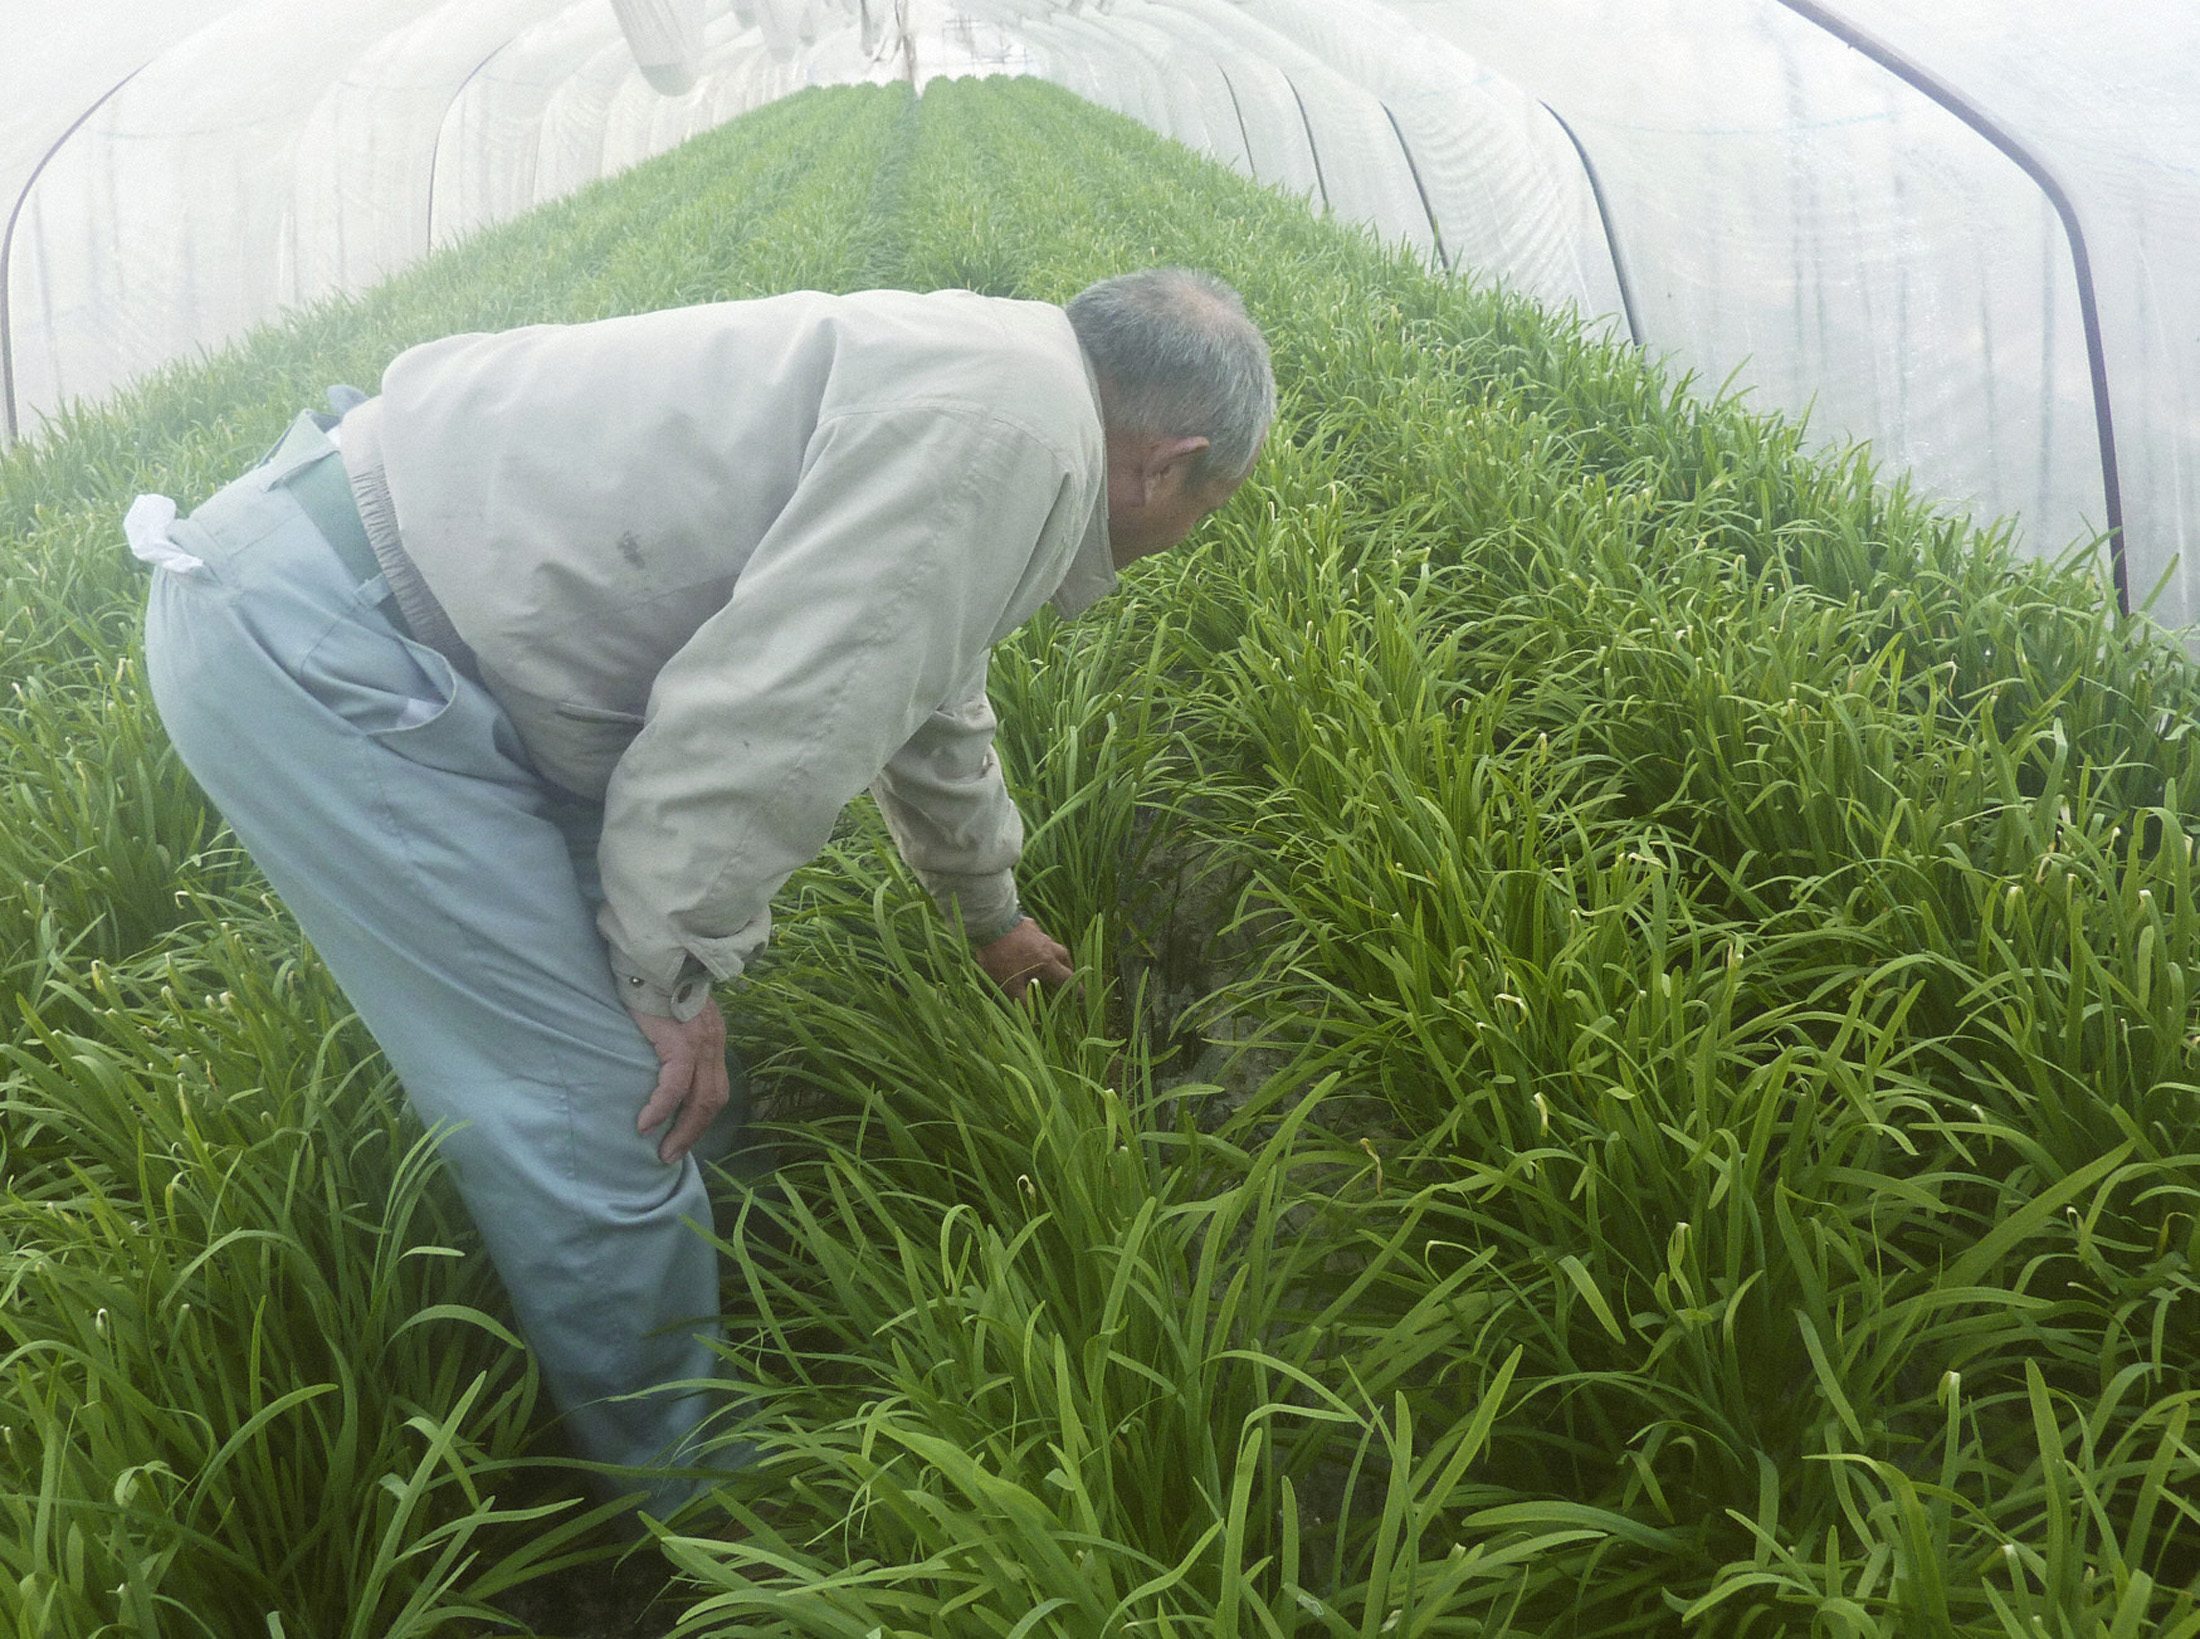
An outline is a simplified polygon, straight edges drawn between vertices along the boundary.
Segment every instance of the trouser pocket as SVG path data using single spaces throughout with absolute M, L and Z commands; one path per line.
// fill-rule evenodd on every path
M 424 766 L 499 782 L 539 786 L 540 779 L 507 715 L 483 687 L 460 674 L 446 656 L 400 632 L 378 601 L 368 595 L 379 583 L 355 592 L 352 609 L 329 626 L 294 665 L 295 682 L 316 703 L 383 748 Z
M 403 748 L 404 739 L 432 728 L 453 709 L 459 687 L 454 669 L 443 655 L 396 632 L 384 617 L 363 610 L 359 615 L 337 620 L 298 662 L 298 683 L 321 704 L 355 728 Z

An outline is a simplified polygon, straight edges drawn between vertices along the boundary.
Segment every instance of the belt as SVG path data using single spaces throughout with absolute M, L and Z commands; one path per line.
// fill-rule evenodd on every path
M 355 504 L 346 471 L 334 450 L 302 466 L 280 481 L 362 584 L 381 572 Z
M 357 581 L 363 584 L 383 574 L 362 522 L 342 459 L 334 452 L 312 459 L 280 480 Z M 382 611 L 408 639 L 415 637 L 393 594 L 385 592 Z

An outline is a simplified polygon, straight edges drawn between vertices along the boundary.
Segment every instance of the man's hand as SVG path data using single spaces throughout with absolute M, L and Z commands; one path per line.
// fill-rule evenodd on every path
M 1024 917 L 1005 934 L 976 950 L 978 963 L 1011 1000 L 1022 1000 L 1034 981 L 1048 991 L 1075 983 L 1069 951 L 1046 934 L 1032 918 Z
M 661 1060 L 660 1080 L 637 1118 L 637 1132 L 647 1135 L 679 1113 L 657 1150 L 661 1162 L 677 1163 L 730 1101 L 730 1087 L 725 1062 L 725 1022 L 715 998 L 685 1023 L 664 1016 L 628 1011 Z

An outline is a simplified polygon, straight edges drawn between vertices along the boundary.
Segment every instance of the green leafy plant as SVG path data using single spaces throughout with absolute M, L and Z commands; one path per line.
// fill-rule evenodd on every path
M 1283 409 L 1254 477 L 1189 549 L 1139 564 L 1115 599 L 1068 625 L 1043 615 L 995 656 L 1003 762 L 1031 820 L 1024 895 L 1079 954 L 1081 992 L 1004 1009 L 902 873 L 866 804 L 782 899 L 779 944 L 727 1004 L 774 1115 L 775 1179 L 720 1190 L 731 1354 L 747 1384 L 726 1425 L 763 1451 L 692 1534 L 661 1532 L 685 1635 L 1078 1636 L 2200 1635 L 2198 905 L 2200 682 L 2173 642 L 2108 607 L 2088 544 L 2043 564 L 1870 466 L 1511 295 L 1458 282 L 1045 85 L 1001 80 L 808 93 L 55 428 L 0 460 L 0 625 L 9 685 L 0 987 L 12 1000 L 0 1104 L 0 1612 L 31 1631 L 379 1633 L 517 1627 L 507 1596 L 607 1553 L 540 1434 L 530 1377 L 464 1224 L 368 1042 L 165 749 L 134 670 L 137 587 L 113 522 L 137 486 L 202 495 L 270 441 L 296 407 L 425 335 L 787 289 L 957 285 L 1056 302 L 1105 273 L 1178 261 L 1235 283 L 1273 341 Z

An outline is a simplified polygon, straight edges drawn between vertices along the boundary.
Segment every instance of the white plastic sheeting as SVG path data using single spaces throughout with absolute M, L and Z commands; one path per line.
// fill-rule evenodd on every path
M 2099 396 L 2111 409 L 2129 586 L 2171 626 L 2200 621 L 2200 11 L 2185 0 L 1821 0 L 1966 97 L 2063 182 L 2091 255 L 2099 346 L 2090 348 L 2069 234 L 2037 181 L 1955 113 L 1782 0 L 374 0 L 107 0 L 95 26 L 77 0 L 8 0 L 10 51 L 0 55 L 0 209 L 11 213 L 0 305 L 6 423 L 23 423 L 320 294 L 362 288 L 436 245 L 565 193 L 802 85 L 902 72 L 897 29 L 916 25 L 923 68 L 951 67 L 954 28 L 985 30 L 1008 60 L 1455 270 L 1602 318 L 1711 383 L 1733 379 L 1763 405 L 1807 415 L 1819 440 L 1868 439 L 1889 467 L 1983 516 L 2016 515 L 2028 549 L 2056 555 L 2109 522 Z
M 2015 513 L 2034 549 L 2052 552 L 2108 522 L 2090 376 L 2069 246 L 2046 195 L 2015 164 L 1935 102 L 1798 14 L 1765 0 L 1550 0 L 1538 30 L 1489 0 L 1399 5 L 1548 102 L 1577 133 L 1603 180 L 1616 245 L 1632 273 L 1643 340 L 1717 382 L 1732 377 L 1764 404 L 1807 413 L 1821 438 L 1867 437 L 1890 466 L 1913 469 L 1931 491 L 1989 514 Z
M 438 244 L 584 186 L 803 85 L 883 76 L 851 31 L 866 1 L 793 0 L 770 12 L 721 0 L 409 0 L 183 0 L 160 9 L 126 0 L 102 52 L 80 8 L 66 0 L 9 0 L 10 7 L 45 6 L 25 28 L 34 56 L 0 52 L 0 221 L 6 222 L 4 284 L 0 284 L 0 437 L 29 431 L 64 402 L 94 400 L 164 361 L 218 344 L 290 306 L 374 284 Z
M 2038 151 L 2069 187 L 2088 242 L 2098 292 L 2124 502 L 2133 542 L 2133 594 L 2148 594 L 2174 546 L 2185 552 L 2182 572 L 2157 607 L 2165 620 L 2200 622 L 2200 396 L 2200 10 L 2178 0 L 2110 6 L 2079 19 L 2035 1 L 2022 10 L 2054 26 L 2051 43 L 2007 27 L 2007 0 L 1941 0 L 1916 19 L 1888 0 L 1858 0 L 1847 9 L 1877 33 L 1897 39 L 1927 66 L 1961 86 Z
M 2109 526 L 2108 473 L 2121 490 L 2123 578 L 2165 625 L 2200 622 L 2200 9 L 2175 0 L 2123 0 L 2085 9 L 2039 0 L 1830 0 L 1826 8 L 1879 37 L 1996 121 L 2065 185 L 2092 258 L 2101 387 L 2097 393 L 2071 239 L 2048 196 L 2017 162 L 1930 94 L 1778 0 L 1095 0 L 1076 17 L 1044 0 L 961 0 L 1028 33 L 1047 77 L 1468 274 L 1606 317 L 1710 385 L 1731 381 L 1757 404 L 1806 416 L 1818 442 L 1868 441 L 1887 469 L 1984 518 L 2014 516 L 2026 549 L 2055 557 Z M 1223 98 L 1208 90 L 1207 57 L 1228 81 Z
M 702 70 L 704 19 L 702 0 L 611 0 L 637 68 L 652 88 L 667 95 L 677 95 L 692 89 Z

